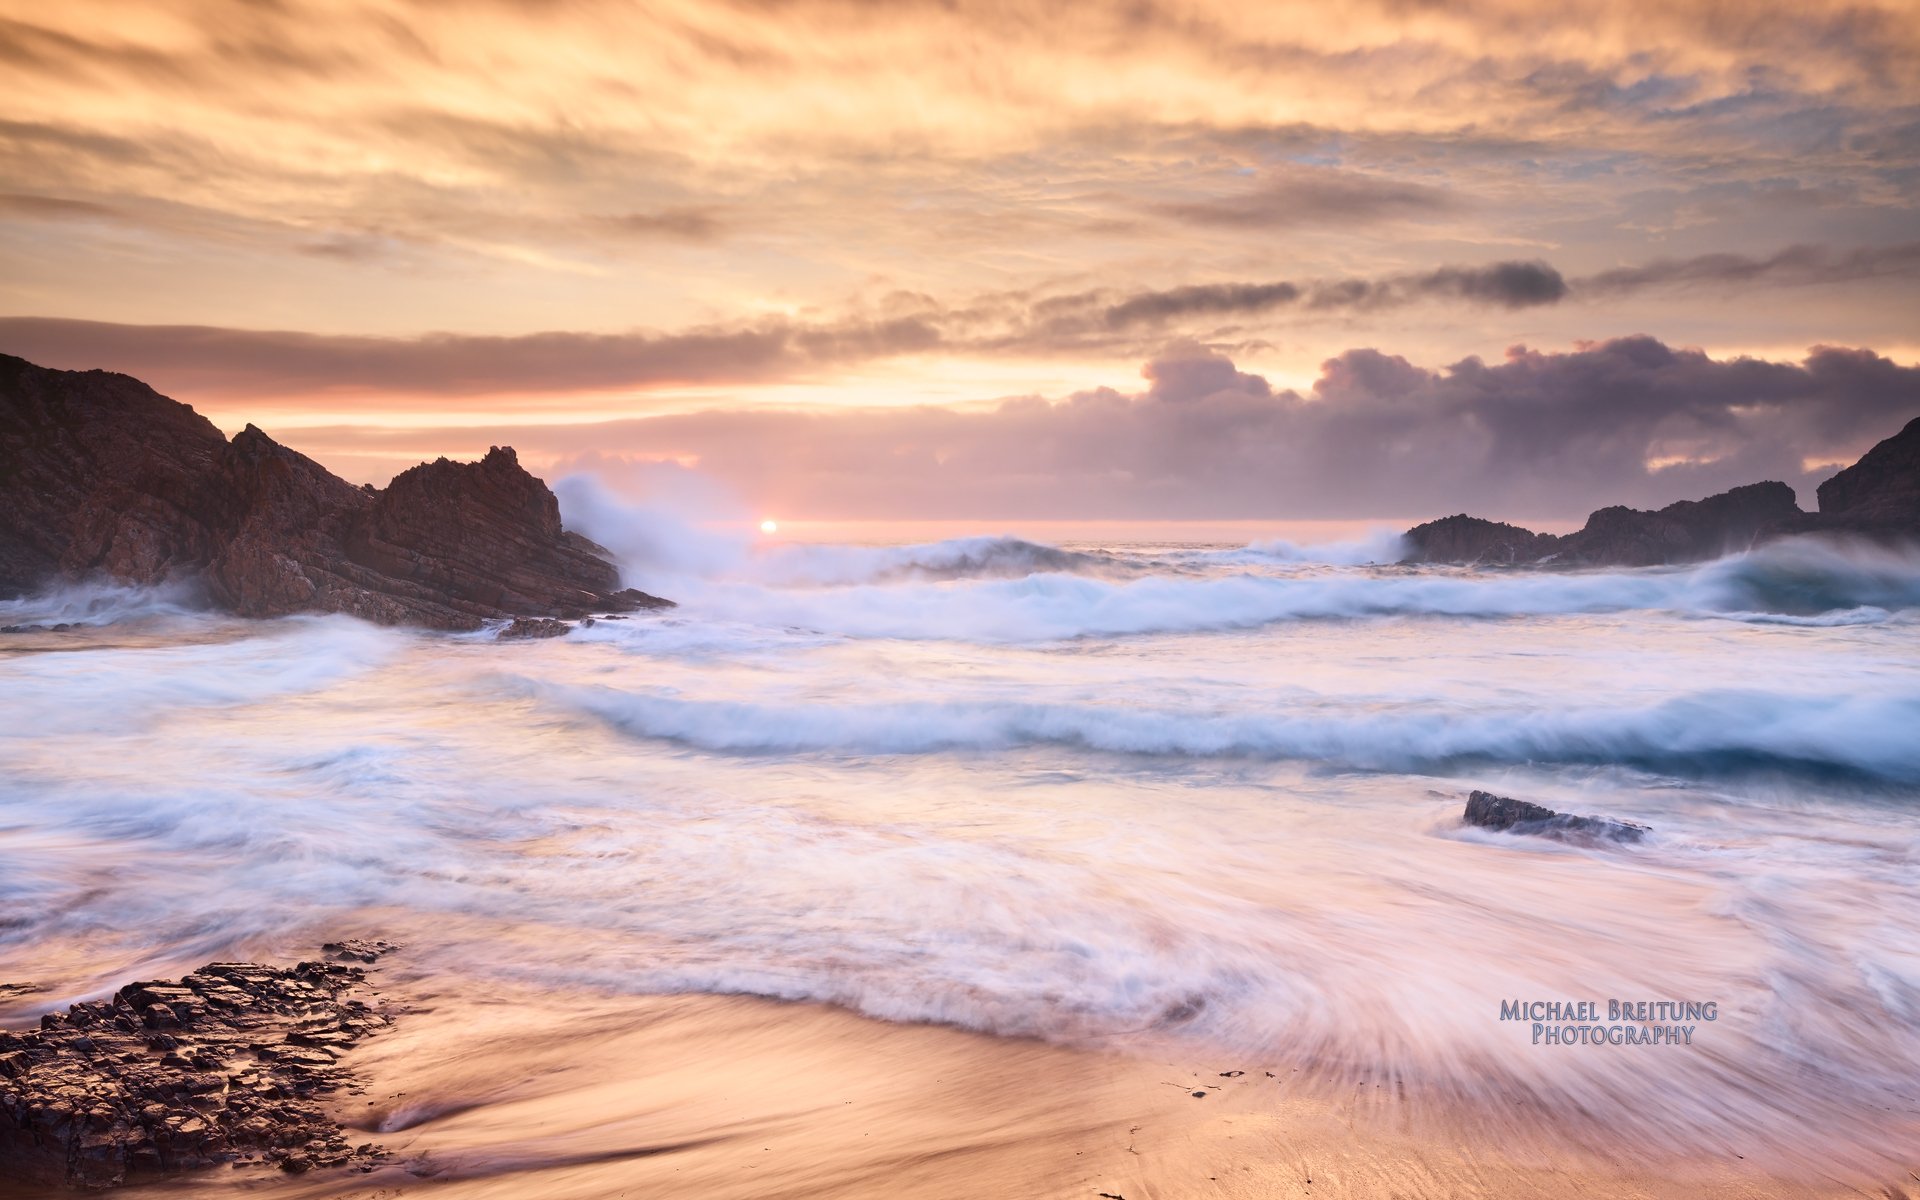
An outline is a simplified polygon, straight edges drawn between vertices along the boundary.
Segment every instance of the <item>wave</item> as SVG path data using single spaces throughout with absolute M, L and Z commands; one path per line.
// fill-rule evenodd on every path
M 1363 566 L 1396 564 L 1405 556 L 1410 547 L 1403 534 L 1385 529 L 1375 531 L 1364 538 L 1322 543 L 1298 543 L 1282 539 L 1256 541 L 1238 549 L 1201 552 L 1195 557 L 1204 562 L 1230 566 L 1256 566 L 1270 564 L 1317 564 L 1335 566 Z
M 1119 581 L 1056 573 L 954 584 L 857 585 L 797 591 L 747 583 L 695 587 L 685 596 L 697 611 L 722 619 L 850 636 L 1016 643 L 1149 634 L 1175 634 L 1248 629 L 1286 621 L 1392 617 L 1509 618 L 1650 610 L 1741 621 L 1839 625 L 1878 623 L 1920 606 L 1920 560 L 1900 552 L 1786 543 L 1694 568 L 1575 572 L 1482 573 L 1450 568 L 1396 568 L 1389 571 L 1328 570 L 1288 575 L 1237 573 L 1199 577 L 1158 575 Z
M 198 615 L 206 610 L 204 599 L 191 585 L 177 583 L 151 587 L 133 587 L 111 584 L 69 585 L 26 596 L 0 600 L 0 626 L 60 626 L 100 627 L 133 620 Z
M 1692 573 L 1689 602 L 1704 610 L 1731 614 L 1770 614 L 1783 617 L 1817 617 L 1847 613 L 1866 614 L 1920 608 L 1920 545 L 1890 546 L 1857 540 L 1813 536 L 1787 539 L 1706 564 Z
M 1114 704 L 902 701 L 883 704 L 781 704 L 695 699 L 665 692 L 632 692 L 604 686 L 554 685 L 521 678 L 516 683 L 535 696 L 599 719 L 630 735 L 731 754 L 816 752 L 859 755 L 908 755 L 1049 745 L 1134 755 L 1308 760 L 1346 769 L 1426 773 L 1472 763 L 1628 766 L 1695 778 L 1773 769 L 1907 784 L 1920 782 L 1920 693 L 1870 696 L 1789 694 L 1749 690 L 1715 690 L 1679 696 L 1651 705 L 1543 711 L 1534 706 L 1503 710 L 1402 705 L 1386 711 L 1195 712 Z
M 1151 558 L 1104 550 L 1067 549 L 1006 534 L 969 536 L 919 544 L 887 545 L 766 543 L 736 534 L 704 530 L 673 512 L 623 501 L 591 476 L 569 476 L 554 485 L 567 524 L 608 549 L 639 584 L 659 585 L 662 576 L 747 582 L 783 587 L 817 587 L 977 579 L 1012 579 L 1045 573 L 1130 577 L 1158 569 L 1296 564 L 1359 565 L 1396 562 L 1405 549 L 1401 535 L 1383 530 L 1361 540 L 1315 545 L 1263 540 L 1238 549 L 1177 551 Z
M 0 690 L 0 738 L 36 739 L 51 734 L 114 732 L 183 712 L 245 706 L 320 690 L 382 663 L 404 643 L 406 636 L 344 616 L 289 618 L 268 623 L 225 622 L 214 632 L 232 635 L 220 640 L 98 646 L 76 652 L 17 655 L 8 659 L 5 688 Z
M 751 574 L 755 581 L 780 586 L 830 586 L 871 583 L 1020 578 L 1041 573 L 1098 573 L 1123 569 L 1113 555 L 1062 549 L 1006 535 L 969 537 L 902 546 L 794 545 L 778 547 L 757 561 Z
M 1400 535 L 1383 530 L 1364 539 L 1316 546 L 1269 540 L 1230 550 L 1088 551 L 1050 546 L 1008 536 L 982 536 L 905 546 L 773 545 L 704 532 L 668 514 L 621 502 L 589 477 L 573 477 L 558 485 L 567 520 L 613 552 L 637 585 L 668 591 L 702 619 L 842 636 L 1008 643 L 1249 629 L 1284 621 L 1400 617 L 1499 618 L 1650 610 L 1754 622 L 1837 626 L 1881 623 L 1920 606 L 1920 552 L 1823 538 L 1794 538 L 1706 564 L 1673 568 L 1481 572 L 1462 568 L 1396 565 L 1403 547 Z

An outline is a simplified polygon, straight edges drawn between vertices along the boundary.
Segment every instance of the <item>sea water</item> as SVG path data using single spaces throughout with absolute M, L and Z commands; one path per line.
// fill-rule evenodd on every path
M 732 542 L 645 518 L 578 484 L 564 492 L 569 520 L 620 554 L 633 582 L 681 603 L 536 642 L 379 628 L 339 616 L 246 622 L 198 611 L 189 594 L 79 590 L 7 603 L 0 623 L 74 622 L 0 640 L 0 981 L 33 980 L 46 990 L 4 1002 L 10 1019 L 213 959 L 353 934 L 404 939 L 413 965 L 568 993 L 739 993 L 833 1003 L 888 1022 L 929 1022 L 1131 1053 L 1179 1053 L 1370 1083 L 1395 1102 L 1689 1154 L 1762 1143 L 1819 1168 L 1889 1153 L 1920 1099 L 1920 555 L 1862 545 L 1788 541 L 1702 565 L 1634 570 L 1510 570 L 1396 565 L 1391 538 L 1334 546 L 1042 545 L 996 536 L 887 547 Z M 1506 1003 L 1654 1003 L 1713 1004 L 1683 1042 L 1543 1041 L 1534 1021 L 1500 1019 Z M 1561 841 L 1464 827 L 1459 812 L 1472 788 L 1651 827 L 1641 842 Z

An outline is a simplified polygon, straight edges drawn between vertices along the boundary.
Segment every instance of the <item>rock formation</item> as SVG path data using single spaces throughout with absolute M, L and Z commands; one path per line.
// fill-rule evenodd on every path
M 1535 562 L 1549 555 L 1556 538 L 1512 525 L 1458 513 L 1414 527 L 1405 536 L 1412 549 L 1403 561 L 1454 563 L 1474 565 L 1509 565 Z
M 1789 485 L 1774 481 L 1746 485 L 1697 501 L 1681 501 L 1654 512 L 1615 506 L 1594 511 L 1580 531 L 1558 537 L 1462 514 L 1420 524 L 1405 534 L 1411 550 L 1402 561 L 1479 565 L 1546 564 L 1570 566 L 1648 566 L 1699 561 L 1746 549 L 1776 537 L 1807 533 L 1846 533 L 1888 538 L 1920 538 L 1920 419 L 1916 419 L 1819 487 L 1819 513 L 1802 512 Z
M 176 981 L 128 984 L 111 998 L 44 1015 L 39 1030 L 0 1034 L 0 1170 L 12 1184 L 90 1188 L 112 1186 L 143 1176 L 248 1160 L 296 1172 L 354 1162 L 368 1167 L 385 1153 L 369 1143 L 352 1148 L 320 1099 L 357 1083 L 339 1059 L 353 1044 L 385 1027 L 390 1018 L 369 1001 L 363 968 L 314 960 L 289 969 L 248 963 L 212 963 Z M 389 948 L 384 942 L 329 945 L 332 957 L 368 962 Z
M 1580 531 L 1552 540 L 1547 552 L 1557 561 L 1575 565 L 1647 566 L 1703 560 L 1748 549 L 1777 527 L 1802 516 L 1792 489 L 1783 483 L 1771 481 L 1744 486 L 1698 501 L 1681 501 L 1654 512 L 1614 506 L 1595 511 Z
M 1864 532 L 1897 531 L 1920 532 L 1920 418 L 1913 419 L 1897 434 L 1874 446 L 1854 464 L 1822 483 L 1817 490 L 1821 518 L 1840 528 Z
M 1470 793 L 1463 814 L 1464 823 L 1498 831 L 1542 836 L 1562 840 L 1587 841 L 1599 839 L 1622 842 L 1638 842 L 1651 830 L 1647 826 L 1604 818 L 1563 814 L 1533 803 L 1476 790 Z
M 307 612 L 343 612 L 383 623 L 472 630 L 486 620 L 517 617 L 574 618 L 590 612 L 662 607 L 670 603 L 621 586 L 617 571 L 597 544 L 562 528 L 557 501 L 543 483 L 520 467 L 511 448 L 494 448 L 479 464 L 440 460 L 405 471 L 383 491 L 355 487 L 250 425 L 229 441 L 205 418 L 126 375 L 57 371 L 0 355 L 0 595 L 18 594 L 57 582 L 102 579 L 138 586 L 193 579 L 217 605 L 242 616 L 268 617 Z

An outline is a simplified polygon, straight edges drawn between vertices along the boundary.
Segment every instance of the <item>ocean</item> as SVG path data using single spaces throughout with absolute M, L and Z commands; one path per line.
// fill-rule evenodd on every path
M 196 610 L 187 593 L 78 590 L 0 605 L 0 623 L 75 622 L 0 640 L 0 974 L 44 989 L 3 1003 L 13 1018 L 210 961 L 364 935 L 404 942 L 410 969 L 563 996 L 720 993 L 832 1004 L 884 1022 L 930 1023 L 1123 1054 L 1186 1055 L 1373 1089 L 1384 1103 L 1474 1115 L 1478 1124 L 1691 1155 L 1755 1146 L 1813 1170 L 1873 1162 L 1896 1151 L 1920 1098 L 1920 555 L 1858 545 L 1789 541 L 1693 567 L 1568 571 L 1399 566 L 1391 538 L 1327 545 L 1043 544 L 989 535 L 910 545 L 802 545 L 721 537 L 638 513 L 580 488 L 562 489 L 570 522 L 622 555 L 634 584 L 678 600 L 678 609 L 584 624 L 562 639 L 521 642 L 373 627 L 340 616 L 245 622 Z M 1501 1020 L 1503 1002 L 1615 1003 L 1694 1003 L 1686 1042 L 1544 1041 L 1531 1020 Z M 1640 843 L 1558 841 L 1464 827 L 1464 795 L 1475 788 L 1651 827 Z

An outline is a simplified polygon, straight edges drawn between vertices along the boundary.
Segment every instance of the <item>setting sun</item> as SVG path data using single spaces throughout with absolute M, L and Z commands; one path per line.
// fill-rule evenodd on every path
M 778 532 L 778 526 L 776 521 L 772 519 L 765 519 L 760 523 L 759 528 L 763 534 L 772 535 Z

